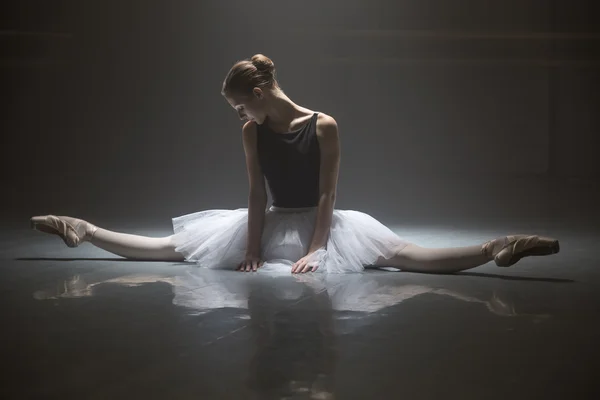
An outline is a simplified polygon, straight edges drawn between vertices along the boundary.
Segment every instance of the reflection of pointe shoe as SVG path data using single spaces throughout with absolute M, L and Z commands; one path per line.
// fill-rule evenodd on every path
M 48 216 L 38 216 L 32 217 L 30 221 L 31 227 L 35 230 L 60 236 L 68 247 L 76 247 L 84 241 L 91 239 L 93 232 L 91 228 L 92 226 L 85 221 L 79 219 L 63 216 L 46 215 Z
M 517 314 L 513 305 L 506 302 L 500 299 L 496 292 L 494 292 L 490 301 L 486 303 L 487 308 L 493 313 L 500 316 L 516 316 Z
M 524 257 L 531 256 L 538 256 L 549 255 L 558 253 L 560 249 L 559 242 L 557 239 L 542 237 L 535 235 L 516 235 L 509 236 L 489 242 L 484 245 L 484 252 L 488 255 L 488 247 L 492 247 L 492 256 L 497 266 L 504 267 L 508 267 L 514 264 Z M 499 244 L 501 248 L 495 251 Z

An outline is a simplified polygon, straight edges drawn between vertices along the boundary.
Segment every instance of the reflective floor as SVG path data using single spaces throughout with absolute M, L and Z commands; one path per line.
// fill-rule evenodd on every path
M 414 399 L 600 399 L 598 347 L 600 336 L 600 258 L 598 254 L 600 231 L 591 224 L 558 224 L 536 220 L 536 233 L 551 233 L 561 240 L 561 254 L 526 259 L 508 270 L 490 264 L 456 275 L 431 275 L 379 270 L 349 275 L 291 275 L 283 271 L 262 271 L 254 274 L 209 270 L 182 263 L 125 261 L 86 244 L 76 249 L 67 249 L 58 238 L 21 228 L 5 229 L 0 233 L 3 355 L 5 366 L 0 396 L 7 399 L 53 398 L 70 399 Z M 425 246 L 468 245 L 505 231 L 461 229 L 459 220 L 453 227 L 403 226 L 393 227 L 402 235 Z M 160 236 L 165 231 L 141 232 Z

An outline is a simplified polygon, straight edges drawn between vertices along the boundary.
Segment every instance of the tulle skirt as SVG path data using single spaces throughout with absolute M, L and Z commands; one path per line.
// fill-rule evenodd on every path
M 409 243 L 367 213 L 350 210 L 334 210 L 327 245 L 311 254 L 308 265 L 318 266 L 318 271 L 330 273 L 358 272 L 363 271 L 365 266 L 373 265 L 380 257 L 389 258 Z M 244 260 L 246 247 L 248 216 L 248 208 L 230 210 L 216 209 L 202 211 L 173 218 L 175 250 L 184 256 L 186 260 L 209 268 L 234 269 Z M 284 208 L 270 207 L 265 214 L 264 228 L 261 240 L 261 255 L 265 269 L 288 269 L 297 261 L 307 254 L 311 242 L 316 220 L 317 208 Z

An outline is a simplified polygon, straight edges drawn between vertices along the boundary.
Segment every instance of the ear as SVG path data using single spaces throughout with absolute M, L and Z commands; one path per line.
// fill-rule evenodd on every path
M 253 92 L 254 96 L 258 99 L 262 99 L 264 96 L 264 94 L 261 88 L 255 87 L 253 90 Z

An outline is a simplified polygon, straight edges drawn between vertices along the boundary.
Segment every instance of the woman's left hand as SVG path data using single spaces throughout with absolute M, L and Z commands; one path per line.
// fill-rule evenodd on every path
M 313 260 L 314 256 L 313 257 L 314 252 L 311 252 L 293 264 L 291 271 L 293 273 L 304 273 L 312 271 L 312 272 L 316 271 L 319 267 Z

